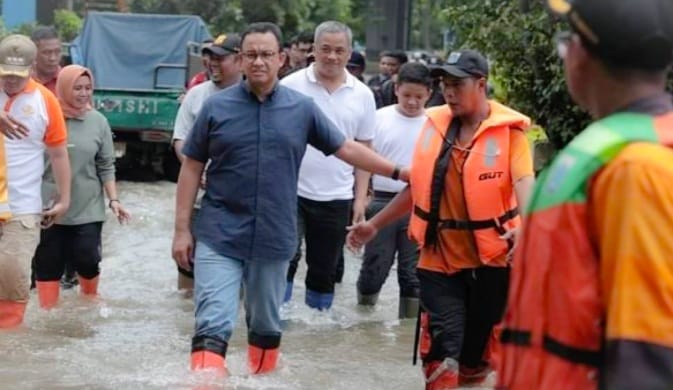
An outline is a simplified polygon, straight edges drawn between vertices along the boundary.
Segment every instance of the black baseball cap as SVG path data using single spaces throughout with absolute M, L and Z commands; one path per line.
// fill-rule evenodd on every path
M 573 29 L 581 38 L 588 50 L 611 65 L 619 67 L 648 70 L 664 69 L 673 62 L 673 0 L 547 0 L 547 5 L 552 12 L 565 18 Z
M 364 68 L 366 66 L 366 62 L 364 56 L 359 52 L 354 50 L 352 53 L 350 58 L 347 64 L 347 67 L 360 67 Z
M 241 41 L 240 37 L 236 34 L 221 34 L 210 44 L 204 47 L 202 50 L 203 53 L 211 53 L 215 55 L 222 56 L 238 53 L 240 52 Z
M 478 78 L 487 77 L 489 72 L 489 67 L 488 62 L 484 56 L 476 50 L 464 50 L 451 52 L 447 60 L 444 64 L 431 67 L 431 77 L 451 76 L 457 78 L 463 78 L 474 77 Z

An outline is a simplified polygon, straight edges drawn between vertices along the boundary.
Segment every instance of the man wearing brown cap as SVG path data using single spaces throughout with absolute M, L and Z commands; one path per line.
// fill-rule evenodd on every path
M 673 2 L 669 0 L 548 0 L 549 8 L 567 20 L 571 30 L 557 37 L 558 52 L 564 63 L 567 86 L 573 99 L 593 116 L 595 122 L 583 131 L 562 151 L 539 180 L 527 211 L 525 230 L 514 262 L 512 283 L 505 317 L 504 346 L 499 381 L 502 389 L 671 389 L 673 385 L 673 242 L 673 105 L 671 96 L 665 93 L 666 78 L 673 63 Z
M 223 89 L 238 83 L 241 78 L 240 60 L 236 54 L 240 52 L 240 38 L 237 34 L 223 35 L 217 37 L 215 41 L 202 50 L 209 58 L 207 71 L 209 75 L 209 80 L 195 86 L 188 91 L 181 104 L 175 122 L 173 135 L 174 149 L 178 159 L 182 162 L 184 158 L 182 151 L 185 141 L 190 133 L 202 106 L 209 97 Z M 194 277 L 193 272 L 182 268 L 178 266 L 178 289 L 191 291 L 193 289 Z
M 0 104 L 4 109 L 6 115 L 12 118 L 14 128 L 20 126 L 28 132 L 23 138 L 5 137 L 5 148 L 11 219 L 3 225 L 0 241 L 0 328 L 14 327 L 22 323 L 29 292 L 30 262 L 38 243 L 40 222 L 46 227 L 66 211 L 70 202 L 70 169 L 66 146 L 67 142 L 66 128 L 61 108 L 56 98 L 47 88 L 30 78 L 31 68 L 35 60 L 37 49 L 35 45 L 28 37 L 21 35 L 9 35 L 0 42 L 0 76 L 2 83 L 0 94 Z M 45 151 L 53 167 L 58 193 L 54 203 L 43 210 L 43 201 L 41 197 L 41 182 L 45 164 L 44 159 Z

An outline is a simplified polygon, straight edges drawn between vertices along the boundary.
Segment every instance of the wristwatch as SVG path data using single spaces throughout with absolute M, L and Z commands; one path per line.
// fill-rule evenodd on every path
M 399 180 L 399 176 L 401 171 L 401 167 L 398 165 L 397 164 L 394 168 L 393 172 L 391 176 L 391 179 L 395 180 Z

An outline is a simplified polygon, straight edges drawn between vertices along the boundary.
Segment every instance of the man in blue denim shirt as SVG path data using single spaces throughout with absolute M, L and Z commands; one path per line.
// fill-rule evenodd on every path
M 248 363 L 252 373 L 265 373 L 274 370 L 278 360 L 281 331 L 279 311 L 285 289 L 287 268 L 296 248 L 296 198 L 298 170 L 307 144 L 356 166 L 374 173 L 406 180 L 408 173 L 356 142 L 346 140 L 310 98 L 277 84 L 277 73 L 284 61 L 279 27 L 270 23 L 253 23 L 243 33 L 239 58 L 247 80 L 214 95 L 206 101 L 183 151 L 185 158 L 178 183 L 173 257 L 180 266 L 189 269 L 192 252 L 194 257 L 196 316 L 195 333 L 192 342 L 191 368 L 195 370 L 211 368 L 226 374 L 225 359 L 228 342 L 237 321 L 239 287 L 242 280 L 245 291 L 246 322 L 248 326 Z M 211 159 L 207 173 L 207 187 L 196 227 L 196 245 L 188 227 L 204 163 Z

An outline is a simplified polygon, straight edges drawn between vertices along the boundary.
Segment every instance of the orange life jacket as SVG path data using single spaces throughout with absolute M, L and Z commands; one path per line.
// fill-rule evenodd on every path
M 472 146 L 463 166 L 463 190 L 469 221 L 460 221 L 448 219 L 445 203 L 441 201 L 436 229 L 438 240 L 443 240 L 444 229 L 462 229 L 471 230 L 475 238 L 479 258 L 482 263 L 502 266 L 506 264 L 495 264 L 494 260 L 500 258 L 508 251 L 508 243 L 498 237 L 505 231 L 520 225 L 516 199 L 511 182 L 510 161 L 510 131 L 522 131 L 530 125 L 530 119 L 522 114 L 494 101 L 489 101 L 490 115 L 481 125 L 475 134 Z M 444 142 L 448 142 L 448 129 L 453 118 L 447 105 L 427 109 L 428 119 L 418 139 L 412 163 L 410 181 L 414 210 L 411 216 L 408 232 L 411 238 L 421 246 L 425 246 L 426 231 L 431 210 L 435 166 Z M 444 190 L 444 178 L 438 181 Z
M 538 180 L 528 210 L 524 232 L 516 255 L 504 321 L 498 388 L 514 390 L 543 389 L 550 390 L 559 389 L 590 390 L 598 388 L 605 357 L 602 349 L 605 338 L 605 309 L 601 291 L 601 277 L 599 257 L 590 238 L 587 184 L 592 176 L 631 142 L 647 142 L 673 144 L 670 134 L 670 126 L 673 122 L 673 113 L 655 119 L 649 115 L 621 113 L 605 118 L 586 129 L 565 148 Z

